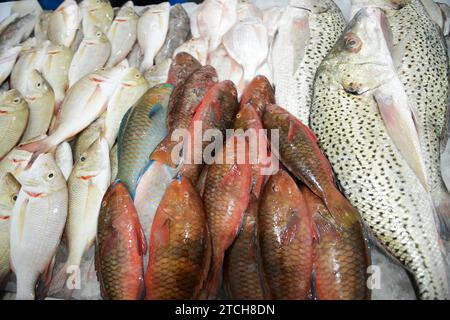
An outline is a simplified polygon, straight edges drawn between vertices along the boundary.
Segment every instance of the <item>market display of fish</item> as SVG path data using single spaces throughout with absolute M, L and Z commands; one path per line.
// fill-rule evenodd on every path
M 182 3 L 93 0 L 63 0 L 49 10 L 47 1 L 26 1 L 0 3 L 0 292 L 0 299 L 219 300 L 309 300 L 450 299 L 448 254 L 450 246 L 450 138 L 449 78 L 450 0 L 208 0 Z

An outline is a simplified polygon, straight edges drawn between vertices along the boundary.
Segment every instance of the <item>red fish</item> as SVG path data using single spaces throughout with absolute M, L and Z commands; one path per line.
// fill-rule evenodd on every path
M 176 55 L 171 65 L 169 70 L 167 83 L 174 85 L 172 86 L 177 86 L 183 83 L 192 73 L 201 68 L 200 62 L 191 55 L 185 52 L 181 52 Z
M 248 84 L 241 97 L 241 107 L 250 104 L 260 113 L 258 114 L 263 115 L 266 105 L 275 103 L 275 97 L 274 90 L 268 80 L 265 76 L 261 75 L 257 76 Z

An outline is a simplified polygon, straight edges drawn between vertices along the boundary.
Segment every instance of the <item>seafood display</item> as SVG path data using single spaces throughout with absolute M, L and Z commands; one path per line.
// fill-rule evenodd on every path
M 12 7 L 10 15 L 0 21 L 0 299 L 211 300 L 363 300 L 400 298 L 393 291 L 404 290 L 408 299 L 450 300 L 450 142 L 449 73 L 450 2 L 426 0 L 291 0 L 287 1 L 205 0 L 200 3 L 153 2 L 143 7 L 127 0 L 119 7 L 108 0 L 63 0 L 55 10 L 23 12 Z

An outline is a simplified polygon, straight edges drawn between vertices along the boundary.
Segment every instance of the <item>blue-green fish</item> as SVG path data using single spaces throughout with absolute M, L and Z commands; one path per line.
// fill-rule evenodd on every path
M 118 174 L 117 178 L 125 184 L 134 199 L 135 192 L 139 178 L 149 162 L 149 156 L 161 141 L 167 134 L 166 120 L 168 109 L 169 100 L 174 87 L 169 84 L 162 84 L 149 89 L 144 95 L 127 113 L 122 120 L 118 140 Z

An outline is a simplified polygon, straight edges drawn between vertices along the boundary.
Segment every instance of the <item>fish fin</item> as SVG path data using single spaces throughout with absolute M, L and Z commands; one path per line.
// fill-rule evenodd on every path
M 238 165 L 234 164 L 233 164 L 230 170 L 224 176 L 222 179 L 222 180 L 219 185 L 223 188 L 224 187 L 227 185 L 232 184 L 238 176 L 242 174 L 240 169 Z
M 41 274 L 39 278 L 38 285 L 36 289 L 36 298 L 39 300 L 43 300 L 48 294 L 52 278 L 53 267 L 54 267 L 55 262 L 56 254 L 55 254 L 49 264 Z
M 155 115 L 159 114 L 160 111 L 164 109 L 162 105 L 159 103 L 158 103 L 154 105 L 151 109 L 148 114 L 148 116 L 150 119 L 154 117 Z
M 151 155 L 149 160 L 153 160 L 169 166 L 176 169 L 177 165 L 172 160 L 172 154 L 175 148 L 181 144 L 181 148 L 182 147 L 184 143 L 183 141 L 179 142 L 174 141 L 170 140 L 169 136 L 167 136 L 155 149 Z
M 119 128 L 118 136 L 117 140 L 118 150 L 119 153 L 119 146 L 121 146 L 123 140 L 125 128 L 128 122 L 129 117 L 132 111 L 133 107 L 132 107 L 128 109 L 128 110 L 122 118 Z
M 354 225 L 355 223 L 359 223 L 361 220 L 359 214 L 349 201 L 349 200 L 345 198 L 339 190 L 335 187 L 331 193 L 326 196 L 323 200 L 327 207 L 333 220 L 333 223 L 339 231 L 347 229 Z
M 152 165 L 155 162 L 152 160 L 151 159 L 143 169 L 141 169 L 140 173 L 138 174 L 137 183 L 136 181 L 136 186 L 138 186 L 140 181 L 142 177 Z M 135 194 L 134 194 L 132 195 L 131 195 L 133 200 L 134 200 Z M 137 190 L 137 187 L 136 188 Z M 136 190 L 135 191 L 136 193 Z
M 21 145 L 19 145 L 18 149 L 27 151 L 31 153 L 32 153 L 31 159 L 29 161 L 27 168 L 30 168 L 34 162 L 38 157 L 41 154 L 50 152 L 56 148 L 56 147 L 51 140 L 48 137 L 44 139 L 32 142 Z
M 425 189 L 428 189 L 426 169 L 424 163 L 421 153 L 421 149 L 419 139 L 416 118 L 413 111 L 410 106 L 399 101 L 394 101 L 393 94 L 383 92 L 382 90 L 377 90 L 374 96 L 374 98 L 378 106 L 379 111 L 382 117 L 388 133 L 395 145 L 403 156 L 410 167 L 416 175 Z
M 433 199 L 435 204 L 437 219 L 438 228 L 441 239 L 446 240 L 446 241 L 450 240 L 450 194 L 446 192 L 442 191 L 437 195 L 433 194 Z
M 313 233 L 313 237 L 316 242 L 320 243 L 322 237 L 326 235 L 334 235 L 337 241 L 340 235 L 337 231 L 335 227 L 334 221 L 330 221 L 330 217 L 326 216 L 320 213 L 316 213 L 313 218 L 313 228 L 312 226 Z
M 66 285 L 67 280 L 70 274 L 66 272 L 68 267 L 67 261 L 56 273 L 54 277 L 51 280 L 48 290 L 48 295 L 51 296 L 64 290 Z
M 296 238 L 298 230 L 299 230 L 300 226 L 300 219 L 298 211 L 294 209 L 292 211 L 287 224 L 283 231 L 281 233 L 281 242 L 283 246 L 288 245 Z
M 218 253 L 213 253 L 210 270 L 209 269 L 208 277 L 206 282 L 205 289 L 204 298 L 210 300 L 216 300 L 220 287 L 222 280 L 222 269 L 224 258 L 224 252 Z
M 139 218 L 139 217 L 136 211 L 131 212 L 131 217 L 132 223 L 135 229 L 136 235 L 136 239 L 138 243 L 137 246 L 139 255 L 142 256 L 146 255 L 147 249 L 147 244 L 145 234 L 140 223 Z

